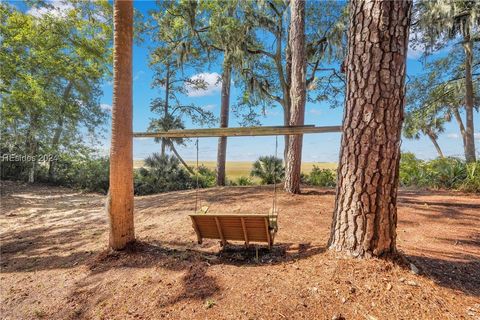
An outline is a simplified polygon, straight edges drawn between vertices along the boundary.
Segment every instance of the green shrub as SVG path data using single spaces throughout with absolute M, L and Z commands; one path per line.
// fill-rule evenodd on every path
M 236 185 L 241 186 L 246 186 L 253 185 L 254 183 L 249 177 L 245 177 L 244 176 L 237 178 L 235 181 Z
M 180 162 L 176 157 L 167 155 L 162 156 L 157 153 L 155 153 L 145 159 L 145 167 L 135 170 L 134 189 L 135 195 L 143 195 L 171 191 L 187 189 L 194 187 L 194 182 L 189 173 L 180 166 Z
M 466 178 L 467 176 L 467 169 L 465 161 L 455 158 L 448 157 L 444 158 L 439 158 L 426 162 L 424 166 L 426 181 L 425 186 L 436 189 L 458 189 Z
M 314 165 L 312 170 L 308 177 L 307 182 L 311 185 L 325 187 L 335 187 L 336 183 L 336 174 L 334 170 L 330 169 L 321 169 L 318 167 Z
M 429 161 L 424 161 L 416 158 L 414 154 L 410 153 L 405 153 L 401 154 L 399 181 L 401 186 L 406 187 L 416 187 L 438 189 L 453 189 L 471 192 L 480 192 L 480 165 L 478 160 L 476 163 L 467 164 L 464 160 L 452 157 L 439 158 Z
M 261 179 L 261 184 L 273 184 L 275 180 L 278 184 L 278 182 L 282 181 L 285 173 L 285 169 L 282 163 L 282 159 L 278 158 L 274 156 L 263 156 L 254 162 L 250 175 L 253 177 L 257 177 Z
M 106 194 L 108 192 L 109 184 L 109 157 L 83 157 L 71 158 L 64 155 L 57 160 L 55 168 L 55 174 L 53 180 L 49 180 L 46 168 L 44 165 L 37 175 L 39 181 L 43 181 L 63 186 L 80 189 L 87 191 L 98 192 Z
M 402 153 L 400 163 L 399 184 L 404 187 L 415 186 L 419 187 L 424 185 L 427 181 L 423 167 L 424 165 L 424 161 L 416 158 L 416 156 L 412 153 Z
M 212 187 L 216 185 L 216 171 L 208 168 L 204 165 L 200 165 L 197 170 L 198 178 L 198 183 L 200 188 L 205 188 Z
M 467 164 L 466 169 L 466 177 L 460 187 L 460 190 L 468 192 L 474 192 L 479 193 L 480 191 L 480 159 L 478 162 L 472 163 Z

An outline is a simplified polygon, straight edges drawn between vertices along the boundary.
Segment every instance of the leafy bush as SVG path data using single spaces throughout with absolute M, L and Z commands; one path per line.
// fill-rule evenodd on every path
M 278 158 L 274 156 L 263 156 L 258 159 L 253 165 L 250 175 L 253 177 L 257 177 L 261 179 L 261 184 L 273 184 L 276 179 L 277 184 L 278 182 L 282 181 L 285 173 L 285 169 L 282 163 L 282 159 Z
M 474 163 L 467 164 L 466 173 L 466 178 L 463 182 L 460 187 L 460 190 L 468 192 L 474 192 L 479 193 L 480 191 L 480 160 Z
M 163 156 L 157 153 L 155 153 L 145 159 L 145 166 L 135 171 L 134 188 L 135 195 L 143 195 L 178 190 L 188 189 L 194 186 L 193 181 L 189 173 L 180 166 L 180 162 L 176 157 L 167 155 Z
M 53 180 L 49 179 L 45 165 L 37 174 L 38 180 L 51 183 L 58 185 L 81 189 L 87 191 L 99 192 L 105 194 L 108 192 L 109 184 L 109 157 L 86 157 L 71 158 L 64 155 L 57 160 L 55 168 L 55 175 Z
M 229 185 L 234 186 L 247 186 L 254 185 L 254 182 L 248 177 L 240 176 L 242 177 L 238 177 L 236 180 L 232 181 L 229 181 Z
M 425 186 L 437 189 L 443 188 L 446 189 L 458 189 L 466 178 L 467 177 L 466 164 L 464 161 L 456 158 L 447 157 L 445 158 L 439 158 L 429 161 L 424 164 L 423 169 L 425 172 L 426 181 Z
M 423 186 L 426 180 L 424 169 L 423 171 L 424 162 L 423 160 L 417 159 L 413 153 L 402 153 L 400 161 L 400 166 L 399 181 L 400 185 L 405 187 L 412 186 Z
M 200 165 L 197 170 L 199 187 L 201 188 L 205 188 L 212 187 L 216 185 L 216 171 L 210 169 L 203 165 Z
M 480 160 L 475 163 L 468 164 L 463 160 L 452 157 L 439 158 L 429 161 L 424 161 L 416 158 L 414 154 L 410 153 L 405 153 L 401 155 L 400 168 L 400 185 L 406 187 L 418 187 L 438 189 L 456 189 L 471 192 L 480 192 Z
M 318 167 L 314 165 L 312 170 L 307 179 L 307 183 L 311 185 L 325 187 L 335 187 L 336 183 L 336 174 L 334 170 L 330 169 L 321 169 Z

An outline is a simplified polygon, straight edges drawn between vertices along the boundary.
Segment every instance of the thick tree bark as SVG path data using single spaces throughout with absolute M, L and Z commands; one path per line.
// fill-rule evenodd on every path
M 230 90 L 231 84 L 231 66 L 228 62 L 228 58 L 225 56 L 224 61 L 222 78 L 221 99 L 220 124 L 220 128 L 224 128 L 228 127 L 229 117 Z M 227 141 L 227 137 L 220 137 L 218 141 L 217 160 L 217 176 L 216 178 L 217 186 L 224 186 L 226 183 L 226 157 Z
M 405 95 L 404 83 L 405 79 L 408 36 L 412 1 L 396 1 L 352 0 L 350 10 L 350 24 L 348 38 L 348 54 L 346 63 L 347 81 L 346 99 L 338 175 L 336 200 L 329 243 L 330 249 L 358 257 L 380 256 L 396 253 L 396 235 L 397 213 L 396 205 L 400 152 L 400 141 Z
M 292 54 L 292 68 L 290 93 L 291 103 L 291 110 L 290 114 L 289 125 L 303 125 L 304 123 L 306 96 L 306 65 L 305 42 L 305 0 L 293 0 L 291 3 L 290 42 L 290 46 Z M 300 193 L 301 155 L 302 157 L 302 145 L 303 135 L 289 136 L 287 152 L 285 178 L 285 191 L 296 194 Z
M 430 139 L 436 150 L 440 158 L 444 158 L 444 155 L 438 143 L 437 138 L 434 134 L 430 133 L 427 133 L 427 135 Z
M 114 4 L 114 77 L 112 119 L 112 132 L 110 156 L 110 187 L 107 202 L 107 210 L 109 215 L 110 233 L 109 244 L 112 249 L 119 250 L 135 240 L 134 231 L 133 208 L 134 203 L 133 194 L 133 168 L 132 133 L 132 50 L 133 28 L 133 1 L 116 1 Z
M 463 44 L 465 53 L 465 87 L 466 91 L 465 102 L 466 117 L 465 126 L 465 147 L 464 145 L 465 153 L 465 158 L 468 163 L 475 162 L 476 160 L 475 148 L 474 129 L 474 117 L 473 113 L 474 103 L 473 92 L 472 69 L 472 64 L 473 58 L 472 47 L 473 43 L 470 37 L 470 34 L 467 26 L 467 30 L 465 35 Z

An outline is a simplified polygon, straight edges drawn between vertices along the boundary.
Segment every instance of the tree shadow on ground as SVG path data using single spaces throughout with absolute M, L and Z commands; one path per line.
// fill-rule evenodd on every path
M 475 256 L 466 254 L 444 259 L 425 256 L 405 255 L 405 257 L 420 269 L 422 275 L 432 280 L 439 285 L 448 288 L 461 291 L 469 295 L 480 297 L 480 260 Z
M 97 254 L 86 262 L 89 273 L 84 279 L 78 282 L 72 294 L 81 306 L 80 311 L 84 314 L 91 305 L 91 299 L 95 295 L 96 287 L 90 287 L 95 278 L 105 280 L 106 276 L 96 277 L 115 269 L 163 269 L 176 272 L 182 272 L 181 283 L 181 290 L 169 289 L 166 283 L 154 283 L 149 289 L 171 290 L 172 295 L 162 295 L 158 297 L 157 306 L 162 308 L 174 305 L 185 300 L 191 300 L 204 301 L 222 290 L 215 277 L 208 275 L 209 268 L 219 265 L 230 265 L 252 267 L 265 266 L 288 262 L 294 260 L 305 259 L 324 252 L 325 248 L 320 246 L 313 246 L 309 243 L 300 244 L 284 243 L 274 245 L 271 250 L 265 247 L 251 247 L 247 249 L 243 246 L 228 245 L 217 253 L 213 253 L 195 249 L 171 249 L 171 243 L 156 241 L 152 242 L 136 241 L 122 251 L 104 251 Z M 176 242 L 172 245 L 176 246 L 180 244 Z M 186 242 L 183 247 L 188 247 Z

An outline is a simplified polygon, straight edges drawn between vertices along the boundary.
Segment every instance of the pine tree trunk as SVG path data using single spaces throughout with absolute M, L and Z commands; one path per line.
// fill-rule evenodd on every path
M 348 54 L 346 62 L 347 86 L 342 138 L 338 174 L 336 200 L 329 243 L 330 249 L 358 257 L 382 256 L 396 252 L 397 196 L 401 129 L 405 99 L 404 83 L 405 79 L 408 36 L 412 1 L 396 1 L 352 0 L 350 9 L 350 24 L 348 38 Z
M 437 138 L 433 134 L 427 133 L 427 135 L 430 139 L 436 150 L 440 158 L 444 158 L 444 155 L 438 143 Z
M 292 69 L 290 93 L 291 103 L 291 108 L 289 125 L 303 125 L 304 123 L 306 96 L 306 76 L 305 33 L 305 0 L 293 0 L 291 4 L 290 41 L 290 46 L 292 54 Z M 288 143 L 285 176 L 285 191 L 296 194 L 300 193 L 301 155 L 302 157 L 302 145 L 303 135 L 295 135 L 289 137 Z
M 465 87 L 466 91 L 465 102 L 466 117 L 465 126 L 465 158 L 468 163 L 475 162 L 476 160 L 475 148 L 474 129 L 474 117 L 473 113 L 474 103 L 473 92 L 472 69 L 473 54 L 472 51 L 472 41 L 469 34 L 468 29 L 464 38 L 465 64 Z
M 109 244 L 112 249 L 119 250 L 124 248 L 129 243 L 134 241 L 133 198 L 133 171 L 132 136 L 132 49 L 133 27 L 133 1 L 117 1 L 114 4 L 114 77 L 112 119 L 112 132 L 110 156 L 110 186 L 107 204 L 107 208 L 109 216 L 110 232 Z
M 231 86 L 231 67 L 228 63 L 224 63 L 223 70 L 222 78 L 221 99 L 220 123 L 220 127 L 224 128 L 228 127 L 229 117 L 230 88 Z M 217 160 L 217 186 L 224 186 L 226 183 L 226 157 L 227 141 L 227 137 L 220 137 L 218 141 Z M 224 60 L 228 59 L 225 56 Z

